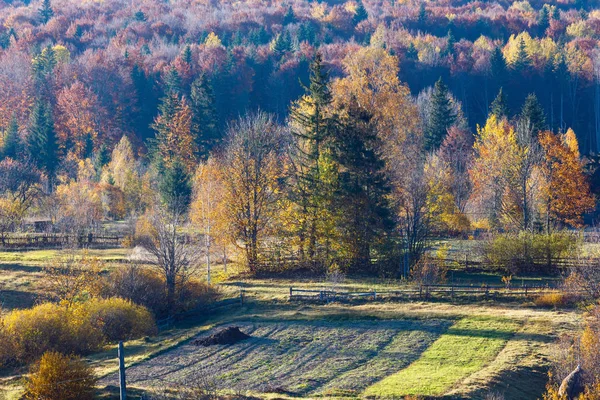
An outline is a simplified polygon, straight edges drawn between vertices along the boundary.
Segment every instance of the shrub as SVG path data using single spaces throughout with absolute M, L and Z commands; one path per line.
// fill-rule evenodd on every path
M 148 309 L 142 306 L 136 305 L 127 300 L 116 298 L 107 299 L 89 302 L 86 306 L 86 312 L 92 325 L 99 330 L 107 341 L 112 342 L 140 337 L 155 333 L 156 329 L 154 319 Z
M 34 360 L 47 351 L 55 351 L 66 354 L 88 354 L 99 349 L 107 342 L 144 336 L 155 331 L 154 321 L 149 311 L 143 307 L 121 299 L 93 299 L 72 307 L 48 303 L 42 304 L 27 310 L 20 310 L 9 313 L 0 323 L 0 342 L 6 342 L 12 354 L 4 355 L 5 349 L 0 350 L 0 360 L 5 365 L 15 362 L 27 363 Z
M 556 273 L 556 263 L 562 259 L 574 256 L 580 242 L 576 236 L 566 232 L 557 232 L 547 235 L 524 232 L 517 234 L 502 234 L 496 236 L 484 246 L 484 258 L 487 264 L 508 273 L 517 275 L 525 272 L 542 273 Z
M 103 341 L 102 335 L 92 326 L 87 318 L 81 318 L 82 310 L 69 308 L 51 303 L 45 303 L 26 310 L 13 311 L 4 318 L 4 333 L 11 341 L 15 352 L 15 356 L 19 361 L 26 362 L 32 361 L 47 351 L 58 351 L 64 353 L 86 354 L 99 349 Z
M 94 398 L 94 388 L 96 381 L 92 369 L 84 362 L 78 358 L 66 356 L 56 352 L 45 352 L 39 362 L 34 365 L 31 370 L 31 374 L 27 381 L 24 395 L 23 397 L 28 400 L 37 400 L 41 399 L 52 400 L 90 400 Z
M 539 307 L 558 308 L 570 306 L 574 303 L 574 299 L 567 293 L 561 291 L 557 292 L 552 292 L 543 294 L 537 297 L 533 302 Z
M 105 281 L 103 292 L 104 297 L 117 297 L 129 300 L 136 304 L 144 306 L 148 308 L 156 315 L 161 315 L 166 305 L 165 292 L 165 285 L 159 274 L 152 270 L 141 267 L 135 264 L 131 264 L 123 268 L 116 269 Z
M 118 297 L 129 300 L 136 304 L 142 305 L 148 308 L 157 316 L 164 316 L 167 312 L 166 285 L 163 277 L 155 271 L 133 264 L 125 268 L 119 269 L 112 273 L 106 281 L 103 295 L 107 297 Z M 216 288 L 198 280 L 189 280 L 183 286 L 178 287 L 175 308 L 174 312 L 182 312 L 201 307 L 215 300 L 219 296 Z

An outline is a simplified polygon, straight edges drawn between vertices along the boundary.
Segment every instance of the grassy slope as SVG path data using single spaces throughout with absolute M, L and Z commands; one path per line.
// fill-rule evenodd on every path
M 365 392 L 366 396 L 389 397 L 414 394 L 432 396 L 438 396 L 443 394 L 454 385 L 471 374 L 476 372 L 494 359 L 509 339 L 519 327 L 519 323 L 512 320 L 488 317 L 484 318 L 474 318 L 470 317 L 459 320 L 423 353 L 419 359 L 406 368 L 395 374 L 388 377 L 368 388 Z

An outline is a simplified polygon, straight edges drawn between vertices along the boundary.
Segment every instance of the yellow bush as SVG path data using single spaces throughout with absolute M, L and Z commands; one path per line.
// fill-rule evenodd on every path
M 13 344 L 16 358 L 20 361 L 25 362 L 32 361 L 47 351 L 57 351 L 69 353 L 85 354 L 98 349 L 102 343 L 102 337 L 97 330 L 92 327 L 88 319 L 82 317 L 80 313 L 66 307 L 50 303 L 46 303 L 26 310 L 13 311 L 4 318 L 4 327 L 5 333 L 10 339 Z
M 41 399 L 52 400 L 90 400 L 94 398 L 94 388 L 96 381 L 92 370 L 86 363 L 79 359 L 63 355 L 57 352 L 45 352 L 39 362 L 34 365 L 31 370 L 31 374 L 26 384 L 24 399 L 31 400 L 37 400 Z
M 135 304 L 127 300 L 119 298 L 111 298 L 109 299 L 93 301 L 86 304 L 86 313 L 92 325 L 98 329 L 103 334 L 104 338 L 110 342 L 135 338 L 155 333 L 155 325 L 153 317 L 147 308 Z
M 549 307 L 558 308 L 568 306 L 571 302 L 570 296 L 563 292 L 549 292 L 551 293 L 546 293 L 539 296 L 534 301 L 537 306 L 542 307 Z
M 83 303 L 79 303 L 72 307 L 50 303 L 41 304 L 30 309 L 13 311 L 4 317 L 0 324 L 0 344 L 6 343 L 12 353 L 4 355 L 5 349 L 0 350 L 0 362 L 5 365 L 15 361 L 23 363 L 31 362 L 47 351 L 55 351 L 66 354 L 88 354 L 99 349 L 107 342 L 144 336 L 155 332 L 154 318 L 146 308 L 121 299 L 93 299 Z

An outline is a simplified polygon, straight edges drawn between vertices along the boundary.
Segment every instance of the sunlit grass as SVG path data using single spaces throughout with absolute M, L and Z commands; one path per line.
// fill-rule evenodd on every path
M 483 318 L 463 318 L 457 322 L 425 351 L 419 359 L 403 370 L 386 378 L 367 389 L 364 395 L 384 397 L 394 397 L 406 395 L 414 395 L 437 396 L 442 395 L 463 379 L 476 372 L 492 361 L 519 327 L 520 323 L 507 319 Z

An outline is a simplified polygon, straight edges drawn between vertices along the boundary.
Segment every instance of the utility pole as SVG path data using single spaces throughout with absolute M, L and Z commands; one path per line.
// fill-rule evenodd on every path
M 125 372 L 124 355 L 124 351 L 123 342 L 119 341 L 118 347 L 119 369 L 119 373 L 120 395 L 120 400 L 126 400 L 126 379 Z

